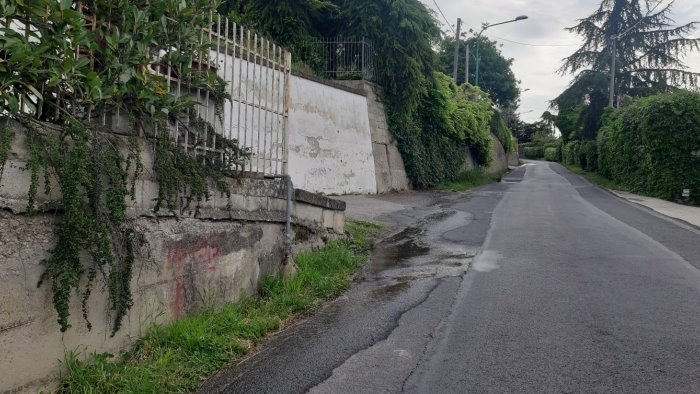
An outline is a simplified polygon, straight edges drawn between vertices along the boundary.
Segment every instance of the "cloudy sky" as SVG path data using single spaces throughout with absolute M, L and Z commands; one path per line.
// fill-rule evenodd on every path
M 523 119 L 527 121 L 537 120 L 544 111 L 548 109 L 548 102 L 555 97 L 571 82 L 571 76 L 561 76 L 557 72 L 562 63 L 562 59 L 572 53 L 580 46 L 581 40 L 576 36 L 565 31 L 564 28 L 575 25 L 577 19 L 590 15 L 600 5 L 600 0 L 435 0 L 449 21 L 454 25 L 458 17 L 463 19 L 463 29 L 478 29 L 483 22 L 495 23 L 511 19 L 519 15 L 529 15 L 529 20 L 494 27 L 486 31 L 485 35 L 500 42 L 503 56 L 514 59 L 513 69 L 517 78 L 522 81 L 521 89 L 531 89 L 522 93 L 520 112 Z M 676 0 L 673 10 L 673 16 L 677 24 L 700 20 L 700 0 Z M 695 53 L 685 58 L 686 63 L 693 71 L 700 72 L 700 54 Z M 420 0 L 431 9 L 437 11 L 434 0 Z M 438 14 L 439 20 L 443 21 L 443 30 L 449 30 L 442 17 Z M 700 38 L 700 31 L 696 31 L 692 36 Z

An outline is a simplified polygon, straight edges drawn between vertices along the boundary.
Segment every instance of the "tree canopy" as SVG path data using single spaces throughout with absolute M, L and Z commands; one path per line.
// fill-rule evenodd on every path
M 512 105 L 519 99 L 519 83 L 512 70 L 513 59 L 508 59 L 503 56 L 496 41 L 492 41 L 485 37 L 481 37 L 480 50 L 480 80 L 479 87 L 488 93 L 494 102 L 501 108 Z M 476 63 L 475 58 L 477 38 L 473 37 L 466 40 L 460 40 L 460 57 L 457 82 L 461 84 L 465 82 L 465 70 L 464 51 L 465 45 L 470 45 L 469 80 L 475 82 Z M 441 71 L 451 75 L 453 68 L 455 41 L 454 37 L 447 37 L 441 41 L 438 56 L 438 61 Z

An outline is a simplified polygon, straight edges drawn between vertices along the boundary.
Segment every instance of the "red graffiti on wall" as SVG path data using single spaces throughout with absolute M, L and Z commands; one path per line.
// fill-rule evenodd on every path
M 195 290 L 193 286 L 196 276 L 214 273 L 217 269 L 217 261 L 221 254 L 221 244 L 223 240 L 221 236 L 215 235 L 193 239 L 188 239 L 175 242 L 169 246 L 167 266 L 171 271 L 173 278 L 173 285 L 170 303 L 171 312 L 177 319 L 185 314 L 188 303 L 193 297 Z M 206 271 L 202 272 L 202 267 L 206 267 Z

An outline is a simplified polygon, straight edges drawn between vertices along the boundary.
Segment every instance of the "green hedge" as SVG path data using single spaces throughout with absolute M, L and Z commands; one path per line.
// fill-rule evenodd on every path
M 544 154 L 544 158 L 548 161 L 558 161 L 558 149 L 555 147 L 548 147 L 550 148 L 546 148 Z
M 534 159 L 532 160 L 544 158 L 545 151 L 543 146 L 529 146 L 522 149 L 523 155 L 526 159 Z
M 596 141 L 583 141 L 575 140 L 565 144 L 562 148 L 562 155 L 561 159 L 563 163 L 570 165 L 574 165 L 589 171 L 596 171 L 598 165 L 597 152 L 597 146 Z
M 690 189 L 691 196 L 688 202 L 700 205 L 700 94 L 686 91 L 680 91 L 673 93 L 661 94 L 637 100 L 627 107 L 616 111 L 606 113 L 598 138 L 598 165 L 600 174 L 636 192 L 670 200 L 682 199 L 682 189 Z

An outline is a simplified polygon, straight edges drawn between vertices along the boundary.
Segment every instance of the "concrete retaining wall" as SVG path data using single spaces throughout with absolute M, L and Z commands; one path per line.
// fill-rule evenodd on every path
M 289 146 L 289 171 L 296 186 L 311 192 L 333 195 L 352 194 L 376 194 L 377 188 L 373 151 L 366 97 L 362 95 L 297 76 L 293 76 L 291 83 L 291 105 L 288 124 Z
M 490 134 L 493 142 L 492 147 L 494 160 L 484 171 L 490 174 L 497 174 L 499 175 L 505 173 L 508 169 L 509 165 L 515 166 L 519 165 L 519 158 L 516 152 L 518 151 L 506 153 L 504 148 L 501 142 L 494 134 Z M 471 171 L 478 167 L 478 163 L 474 159 L 472 154 L 469 148 L 465 148 L 465 164 L 462 170 Z
M 286 215 L 285 182 L 279 179 L 249 179 L 231 180 L 231 198 L 214 193 L 212 199 L 184 212 L 177 219 L 165 213 L 157 217 L 152 210 L 158 186 L 148 170 L 137 182 L 137 200 L 129 202 L 129 216 L 134 227 L 143 234 L 146 241 L 136 260 L 131 286 L 135 304 L 124 321 L 124 327 L 113 337 L 109 337 L 111 320 L 107 311 L 107 295 L 97 281 L 89 301 L 92 330 L 87 332 L 83 319 L 78 295 L 74 295 L 71 307 L 71 328 L 64 334 L 60 333 L 51 299 L 50 282 L 36 288 L 43 269 L 41 261 L 47 257 L 55 242 L 55 227 L 60 215 L 49 212 L 30 216 L 25 215 L 30 174 L 26 169 L 27 154 L 21 142 L 22 130 L 13 124 L 16 135 L 0 185 L 0 343 L 0 391 L 20 391 L 35 392 L 55 380 L 62 360 L 67 351 L 117 353 L 138 339 L 152 323 L 162 323 L 190 313 L 205 305 L 217 305 L 238 300 L 241 296 L 254 294 L 262 276 L 279 272 L 284 254 L 284 223 Z M 297 190 L 293 207 L 293 221 L 296 229 L 304 228 L 303 236 L 319 239 L 324 232 L 340 233 L 344 231 L 344 203 Z M 52 196 L 38 194 L 38 207 L 47 206 L 60 197 L 54 184 Z M 152 159 L 149 149 L 143 149 L 142 158 L 145 168 L 151 168 Z
M 493 162 L 484 170 L 490 174 L 495 174 L 499 175 L 505 173 L 508 169 L 508 159 L 504 148 L 502 144 L 498 138 L 493 134 L 491 134 L 491 138 L 493 142 L 492 146 L 493 156 Z
M 363 92 L 367 99 L 367 109 L 369 116 L 372 144 L 378 193 L 383 193 L 410 190 L 410 183 L 405 168 L 404 162 L 400 153 L 396 142 L 390 132 L 383 102 L 377 93 L 381 91 L 380 87 L 366 81 L 336 81 L 345 85 Z
M 60 369 L 60 361 L 68 351 L 87 353 L 94 351 L 118 353 L 144 334 L 150 324 L 166 322 L 185 315 L 205 305 L 220 305 L 255 293 L 262 275 L 277 273 L 284 254 L 282 225 L 271 223 L 248 223 L 212 222 L 193 219 L 137 219 L 133 225 L 145 235 L 147 243 L 135 264 L 131 287 L 134 305 L 125 319 L 123 327 L 114 337 L 110 337 L 112 321 L 108 313 L 107 298 L 98 278 L 89 301 L 92 330 L 88 331 L 83 320 L 79 295 L 73 295 L 70 320 L 72 327 L 65 333 L 60 333 L 51 299 L 51 283 L 36 288 L 43 269 L 41 261 L 46 258 L 55 241 L 54 231 L 57 218 L 49 214 L 30 217 L 0 211 L 0 283 L 0 346 L 3 355 L 0 359 L 0 390 L 35 392 L 54 381 Z

